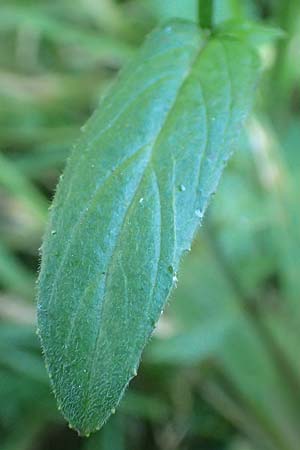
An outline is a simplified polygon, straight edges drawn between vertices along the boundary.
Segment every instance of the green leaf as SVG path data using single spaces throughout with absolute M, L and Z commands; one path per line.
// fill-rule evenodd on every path
M 175 335 L 167 339 L 153 341 L 147 353 L 147 361 L 158 364 L 186 365 L 190 366 L 205 360 L 215 353 L 216 349 L 219 349 L 221 343 L 226 337 L 227 332 L 231 329 L 232 321 L 220 319 L 200 327 L 194 328 L 189 331 Z
M 117 82 L 83 130 L 83 134 L 76 146 L 58 188 L 43 246 L 41 271 L 39 281 L 38 324 L 47 366 L 60 408 L 73 427 L 84 435 L 100 428 L 117 406 L 131 378 L 135 377 L 143 348 L 149 339 L 174 285 L 181 257 L 189 248 L 211 196 L 215 191 L 224 166 L 229 158 L 242 123 L 247 115 L 257 79 L 258 65 L 256 55 L 236 39 L 207 37 L 195 24 L 181 21 L 175 21 L 153 31 L 131 64 L 122 71 Z
M 229 20 L 218 26 L 217 31 L 216 29 L 217 34 L 234 38 L 236 38 L 255 48 L 267 43 L 275 40 L 284 38 L 286 35 L 284 31 L 279 28 L 268 26 L 262 24 L 249 21 Z
M 59 20 L 51 14 L 40 11 L 35 5 L 34 9 L 27 5 L 26 7 L 14 6 L 7 6 L 5 5 L 0 7 L 0 23 L 4 30 L 9 30 L 23 25 L 25 20 L 31 29 L 36 30 L 42 33 L 50 39 L 54 41 L 78 46 L 96 54 L 99 60 L 120 62 L 127 61 L 131 55 L 133 50 L 131 46 L 122 41 L 108 36 L 104 34 L 101 35 L 84 30 L 84 32 L 79 28 L 65 21 Z
M 0 152 L 0 163 L 1 167 L 0 178 L 0 186 L 3 187 L 17 198 L 19 199 L 31 210 L 34 217 L 43 223 L 46 217 L 48 206 L 47 200 L 43 195 L 14 165 L 6 156 Z
M 34 273 L 29 270 L 15 255 L 8 246 L 7 244 L 0 239 L 0 281 L 2 285 L 16 293 L 30 299 L 34 298 Z

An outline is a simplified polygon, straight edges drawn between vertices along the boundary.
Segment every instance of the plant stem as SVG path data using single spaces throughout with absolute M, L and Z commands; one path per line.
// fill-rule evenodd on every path
M 199 21 L 200 26 L 204 29 L 208 29 L 212 28 L 213 24 L 213 6 L 214 0 L 199 0 L 198 5 L 199 5 L 198 9 Z

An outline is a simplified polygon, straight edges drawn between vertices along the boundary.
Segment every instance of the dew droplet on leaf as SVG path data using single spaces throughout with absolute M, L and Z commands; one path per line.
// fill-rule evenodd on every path
M 195 210 L 195 214 L 198 218 L 202 218 L 203 216 L 203 214 L 201 210 L 200 209 L 196 209 L 198 210 Z

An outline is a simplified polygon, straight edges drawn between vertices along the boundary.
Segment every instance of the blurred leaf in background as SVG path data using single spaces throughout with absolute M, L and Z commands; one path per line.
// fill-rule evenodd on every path
M 284 39 L 260 43 L 264 74 L 254 115 L 247 125 L 242 144 L 229 166 L 206 221 L 182 267 L 178 288 L 145 353 L 141 370 L 122 402 L 120 410 L 104 429 L 85 441 L 67 428 L 56 407 L 49 385 L 35 331 L 35 279 L 39 264 L 39 248 L 49 207 L 56 183 L 81 126 L 89 116 L 121 67 L 129 60 L 152 27 L 169 17 L 182 17 L 197 20 L 197 1 L 141 0 L 122 1 L 104 0 L 9 0 L 3 0 L 0 5 L 0 444 L 1 450 L 95 449 L 228 450 L 299 450 L 300 434 L 300 360 L 299 356 L 300 328 L 300 190 L 299 186 L 300 166 L 299 148 L 300 138 L 300 5 L 298 0 L 217 0 L 214 21 L 216 25 L 228 19 L 256 19 L 282 29 L 285 33 Z

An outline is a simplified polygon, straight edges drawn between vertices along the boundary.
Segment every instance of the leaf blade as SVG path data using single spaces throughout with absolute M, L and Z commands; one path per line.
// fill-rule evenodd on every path
M 133 63 L 122 72 L 114 89 L 103 101 L 90 121 L 70 160 L 64 178 L 59 186 L 44 243 L 42 264 L 39 282 L 39 300 L 38 320 L 47 366 L 60 407 L 72 425 L 82 433 L 88 433 L 100 427 L 114 410 L 131 378 L 135 375 L 142 351 L 153 330 L 176 279 L 180 258 L 189 247 L 211 195 L 215 190 L 225 163 L 230 156 L 232 143 L 249 108 L 257 71 L 256 57 L 237 40 L 211 38 L 209 42 L 195 25 L 183 22 L 174 22 L 158 29 L 151 34 Z M 238 68 L 239 76 L 232 79 L 232 75 Z M 128 101 L 128 92 L 133 93 Z

